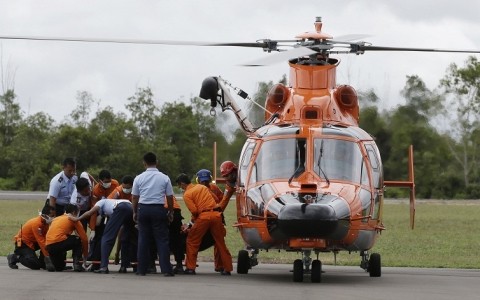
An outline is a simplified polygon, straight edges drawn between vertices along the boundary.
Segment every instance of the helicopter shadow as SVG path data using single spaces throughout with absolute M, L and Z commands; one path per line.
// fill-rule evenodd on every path
M 315 284 L 338 286 L 375 283 L 383 278 L 371 278 L 368 273 L 360 269 L 355 271 L 352 267 L 347 270 L 343 268 L 339 269 L 336 267 L 329 266 L 328 269 L 322 271 L 321 282 Z M 248 284 L 248 282 L 265 283 L 272 283 L 297 285 L 303 282 L 293 282 L 293 273 L 291 268 L 284 267 L 280 269 L 276 267 L 265 266 L 259 265 L 250 270 L 248 274 L 235 274 L 235 278 L 240 278 Z M 312 284 L 310 273 L 304 273 L 303 283 Z

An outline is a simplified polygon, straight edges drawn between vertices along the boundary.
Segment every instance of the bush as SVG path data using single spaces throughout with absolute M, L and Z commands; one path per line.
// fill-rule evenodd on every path
M 0 190 L 14 190 L 16 189 L 15 180 L 12 178 L 0 178 Z

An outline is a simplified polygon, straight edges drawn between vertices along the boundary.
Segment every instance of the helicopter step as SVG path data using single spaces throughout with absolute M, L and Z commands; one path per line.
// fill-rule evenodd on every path
M 368 251 L 362 251 L 360 255 L 362 256 L 362 260 L 360 266 L 363 269 L 368 272 L 369 272 L 370 277 L 381 277 L 381 255 L 378 253 L 373 253 L 369 255 Z

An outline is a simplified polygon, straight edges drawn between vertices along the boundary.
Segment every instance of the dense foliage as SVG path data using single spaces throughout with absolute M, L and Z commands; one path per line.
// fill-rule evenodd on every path
M 125 107 L 128 114 L 114 111 L 112 107 L 101 107 L 101 101 L 97 100 L 87 91 L 77 92 L 77 105 L 64 122 L 56 123 L 49 115 L 42 112 L 26 116 L 22 112 L 13 89 L 7 89 L 0 97 L 0 189 L 23 190 L 46 190 L 51 177 L 61 169 L 60 163 L 66 157 L 75 157 L 78 171 L 87 170 L 96 177 L 101 169 L 109 169 L 116 179 L 128 174 L 134 175 L 143 171 L 141 160 L 143 154 L 149 150 L 158 154 L 159 168 L 172 177 L 181 172 L 193 175 L 200 168 L 213 168 L 213 142 L 217 143 L 218 154 L 217 163 L 227 159 L 236 161 L 246 138 L 234 121 L 231 112 L 210 116 L 208 102 L 193 97 L 188 104 L 182 101 L 166 102 L 159 108 L 155 103 L 150 87 L 138 88 Z M 404 104 L 388 110 L 379 110 L 377 103 L 382 100 L 372 91 L 359 91 L 361 110 L 361 127 L 374 136 L 382 154 L 386 181 L 405 179 L 407 175 L 407 149 L 410 144 L 414 144 L 417 198 L 480 198 L 479 155 L 477 149 L 480 144 L 480 119 L 478 114 L 480 105 L 480 64 L 475 57 L 469 57 L 462 68 L 453 63 L 436 89 L 430 90 L 418 76 L 408 76 L 404 87 L 399 96 L 403 98 L 393 100 Z M 253 99 L 262 106 L 273 82 L 261 82 Z M 260 126 L 264 113 L 253 104 L 247 109 L 254 126 Z M 387 192 L 389 197 L 406 196 L 405 191 L 393 189 Z M 97 111 L 91 111 L 97 101 Z M 284 76 L 280 81 L 287 82 Z

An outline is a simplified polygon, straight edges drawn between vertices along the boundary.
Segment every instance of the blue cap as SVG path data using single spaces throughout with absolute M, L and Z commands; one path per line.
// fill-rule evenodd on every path
M 202 169 L 198 171 L 196 175 L 197 175 L 198 181 L 199 182 L 207 181 L 211 181 L 212 178 L 211 173 L 209 170 L 205 169 Z

